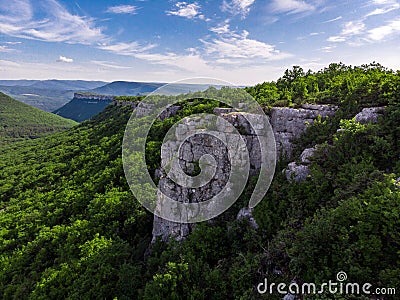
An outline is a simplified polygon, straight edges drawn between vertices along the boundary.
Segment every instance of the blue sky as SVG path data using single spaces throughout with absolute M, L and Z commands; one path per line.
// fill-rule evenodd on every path
M 230 0 L 186 1 L 118 0 L 108 1 L 78 0 L 74 1 L 50 0 L 0 0 L 0 79 L 66 79 L 152 81 L 167 82 L 193 77 L 208 77 L 217 78 L 237 84 L 252 84 L 270 80 L 275 80 L 283 74 L 284 70 L 298 64 L 305 69 L 319 70 L 332 62 L 343 62 L 347 64 L 356 65 L 377 61 L 392 69 L 400 69 L 400 1 L 394 0 L 339 1 L 316 0 Z

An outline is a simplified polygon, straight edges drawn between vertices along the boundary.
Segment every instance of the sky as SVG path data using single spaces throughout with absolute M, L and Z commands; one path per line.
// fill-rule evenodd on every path
M 214 0 L 207 1 L 94 0 L 0 0 L 0 79 L 76 79 L 113 81 L 117 80 L 136 81 L 169 82 L 196 77 L 216 78 L 239 85 L 249 85 L 278 79 L 286 69 L 298 64 L 305 70 L 319 71 L 333 62 L 342 62 L 348 65 L 360 65 L 376 61 L 389 68 L 396 70 L 400 69 L 400 0 L 333 1 L 323 0 Z

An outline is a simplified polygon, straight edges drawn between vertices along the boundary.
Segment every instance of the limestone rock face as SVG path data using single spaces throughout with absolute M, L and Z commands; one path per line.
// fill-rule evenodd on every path
M 195 163 L 201 156 L 208 154 L 215 158 L 217 167 L 215 175 L 210 182 L 200 188 L 194 189 L 183 188 L 168 178 L 165 173 L 160 173 L 159 189 L 168 196 L 180 202 L 193 203 L 208 200 L 220 192 L 227 182 L 230 171 L 230 164 L 226 148 L 215 139 L 205 134 L 198 134 L 185 140 L 180 148 L 179 163 L 183 170 L 189 175 L 193 174 L 195 167 Z M 323 105 L 304 105 L 301 109 L 283 108 L 273 108 L 270 115 L 270 121 L 276 141 L 278 152 L 291 157 L 292 149 L 292 141 L 298 138 L 307 129 L 307 124 L 311 124 L 319 115 L 323 118 L 334 115 L 338 107 Z M 255 119 L 256 115 L 241 113 L 228 108 L 216 108 L 214 112 L 235 127 L 245 140 L 250 158 L 250 176 L 258 173 L 260 169 L 262 160 L 260 148 L 256 132 L 258 130 L 262 131 L 263 124 Z M 153 226 L 153 242 L 158 238 L 167 241 L 172 237 L 177 240 L 185 239 L 194 228 L 194 224 L 177 223 L 165 220 L 155 216 Z M 301 164 L 292 163 L 287 167 L 287 176 L 297 182 L 305 180 L 309 174 L 308 159 L 316 150 L 312 148 L 304 151 L 300 157 Z M 196 125 L 192 120 L 178 124 L 176 130 L 176 137 L 178 141 L 183 141 L 186 134 Z M 258 226 L 249 208 L 243 208 L 238 214 L 237 219 L 247 218 L 254 229 Z M 162 166 L 171 154 L 162 151 L 161 156 Z M 232 128 L 220 125 L 223 132 L 232 133 Z M 246 119 L 250 117 L 252 124 L 256 124 L 254 129 Z M 177 146 L 171 144 L 172 149 Z
M 302 182 L 306 180 L 310 172 L 309 167 L 310 162 L 309 158 L 313 156 L 317 148 L 317 146 L 311 148 L 304 149 L 300 156 L 300 161 L 299 163 L 293 162 L 289 163 L 287 168 L 284 170 L 286 177 L 289 182 L 295 182 L 297 183 Z
M 292 162 L 288 164 L 288 166 L 285 171 L 285 174 L 288 181 L 292 182 L 292 181 L 297 183 L 302 182 L 306 180 L 308 175 L 309 175 L 309 167 L 305 165 L 301 164 L 297 164 L 296 162 Z
M 329 105 L 315 105 L 305 104 L 299 109 L 274 107 L 271 111 L 270 118 L 270 122 L 274 132 L 278 153 L 284 156 L 291 157 L 293 149 L 292 141 L 299 138 L 303 132 L 307 129 L 308 124 L 312 124 L 320 115 L 323 118 L 329 117 L 334 115 L 338 109 L 338 107 Z
M 308 148 L 304 150 L 303 151 L 300 156 L 300 162 L 303 164 L 309 164 L 310 162 L 309 158 L 313 156 L 316 150 L 316 147 L 312 147 L 314 148 Z
M 112 104 L 116 106 L 129 106 L 133 108 L 131 109 L 135 109 L 137 107 L 137 103 L 136 102 L 124 101 L 113 101 L 113 103 Z
M 189 118 L 181 121 L 177 126 L 175 132 L 176 141 L 169 141 L 161 151 L 161 165 L 164 167 L 180 144 L 178 154 L 180 167 L 188 176 L 195 176 L 196 163 L 202 157 L 209 155 L 214 158 L 216 168 L 211 180 L 195 189 L 183 187 L 177 184 L 162 170 L 158 171 L 161 175 L 158 187 L 163 194 L 179 202 L 188 203 L 199 203 L 210 199 L 220 193 L 228 181 L 231 173 L 231 163 L 227 146 L 220 140 L 206 132 L 187 137 L 187 133 L 192 131 L 199 125 L 198 121 Z M 236 161 L 241 162 L 246 149 L 239 149 L 240 145 L 234 141 L 233 137 L 239 138 L 234 132 L 234 128 L 240 132 L 244 140 L 244 147 L 246 147 L 249 154 L 249 171 L 250 175 L 255 174 L 261 167 L 261 156 L 260 145 L 255 130 L 263 130 L 263 126 L 262 122 L 256 122 L 258 116 L 247 114 L 245 118 L 242 113 L 228 113 L 225 110 L 220 112 L 220 117 L 228 123 L 217 122 L 216 125 L 220 132 L 224 132 L 224 136 L 228 145 L 229 144 L 235 149 Z M 172 237 L 177 240 L 181 240 L 187 237 L 196 225 L 192 224 L 171 222 L 155 216 L 153 224 L 153 242 L 158 238 L 167 241 Z M 251 214 L 251 209 L 242 209 L 237 218 L 247 218 L 253 228 L 259 227 Z M 256 123 L 253 129 L 246 118 L 250 119 L 252 123 Z M 203 120 L 207 123 L 207 119 Z
M 379 117 L 382 116 L 382 115 L 384 111 L 384 107 L 372 107 L 370 108 L 365 108 L 359 113 L 355 116 L 355 120 L 360 123 L 362 124 L 377 123 Z

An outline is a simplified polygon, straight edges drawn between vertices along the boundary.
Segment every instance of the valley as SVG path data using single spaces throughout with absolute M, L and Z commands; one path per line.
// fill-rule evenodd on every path
M 251 177 L 239 199 L 225 212 L 211 221 L 192 225 L 162 222 L 144 208 L 133 196 L 124 173 L 122 157 L 122 145 L 127 123 L 135 107 L 144 99 L 140 95 L 109 97 L 90 94 L 76 94 L 75 100 L 106 102 L 105 109 L 79 124 L 70 121 L 70 129 L 58 116 L 46 114 L 42 123 L 64 126 L 62 131 L 38 138 L 0 145 L 0 298 L 73 299 L 282 299 L 284 295 L 260 295 L 255 286 L 266 279 L 277 282 L 328 282 L 340 271 L 346 271 L 351 282 L 369 282 L 376 287 L 399 287 L 400 207 L 400 147 L 398 140 L 400 133 L 400 74 L 376 64 L 353 67 L 342 64 L 332 64 L 317 72 L 305 72 L 299 67 L 290 68 L 277 81 L 261 83 L 244 89 L 259 103 L 270 118 L 279 150 L 274 178 L 265 197 L 254 209 L 245 211 L 258 176 Z M 209 87 L 206 91 L 193 93 L 189 100 L 179 101 L 179 108 L 154 121 L 146 140 L 146 165 L 154 181 L 170 186 L 161 170 L 161 147 L 164 137 L 173 124 L 193 114 L 223 112 L 228 119 L 238 115 L 214 99 L 222 93 L 234 99 L 238 94 L 234 89 Z M 0 103 L 11 103 L 21 114 L 26 107 L 3 95 Z M 238 129 L 244 136 L 248 135 L 246 124 L 238 123 Z M 210 141 L 200 139 L 190 147 L 199 147 L 202 141 L 208 145 Z M 186 160 L 195 166 L 186 173 L 195 175 L 196 163 Z M 183 96 L 168 95 L 166 99 L 180 100 Z M 297 172 L 305 168 L 308 173 L 299 177 Z M 29 125 L 28 121 L 16 120 L 20 124 Z M 318 296 L 309 295 L 308 299 L 322 299 Z M 42 118 L 30 113 L 34 121 Z M 392 295 L 386 295 L 384 299 L 397 299 Z M 352 299 L 366 299 L 355 295 Z M 15 125 L 14 132 L 21 130 Z

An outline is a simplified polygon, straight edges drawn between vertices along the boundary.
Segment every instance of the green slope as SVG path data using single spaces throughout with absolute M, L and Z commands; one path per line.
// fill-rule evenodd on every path
M 66 129 L 78 124 L 75 122 L 50 113 L 45 112 L 18 101 L 0 92 L 0 144 L 2 144 L 27 138 L 35 138 Z

